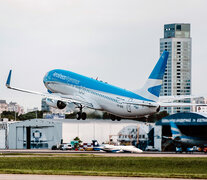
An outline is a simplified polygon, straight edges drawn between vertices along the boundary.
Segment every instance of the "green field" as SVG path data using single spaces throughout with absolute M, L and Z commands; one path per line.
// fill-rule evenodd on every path
M 64 156 L 66 157 L 0 157 L 0 173 L 16 173 L 21 174 L 25 173 L 36 174 L 48 174 L 55 175 L 53 174 L 84 175 L 114 176 L 132 176 L 155 177 L 166 177 L 189 178 L 207 178 L 207 158 L 180 158 L 175 157 L 171 158 L 148 157 L 99 157 L 94 156 L 82 157 L 70 157 Z

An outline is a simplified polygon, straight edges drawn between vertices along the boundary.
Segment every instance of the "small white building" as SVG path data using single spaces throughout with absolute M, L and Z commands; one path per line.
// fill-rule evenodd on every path
M 51 120 L 39 119 L 31 119 L 33 120 L 7 122 L 2 122 L 0 125 L 0 148 L 3 149 L 51 149 L 53 145 L 59 144 L 61 143 L 62 135 L 62 123 Z

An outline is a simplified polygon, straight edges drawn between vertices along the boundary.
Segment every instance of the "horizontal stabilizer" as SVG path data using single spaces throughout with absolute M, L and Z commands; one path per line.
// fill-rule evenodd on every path
M 200 96 L 202 95 L 199 96 L 193 95 L 177 95 L 173 96 L 160 96 L 159 99 L 160 102 L 172 102 L 178 100 L 193 99 L 197 98 L 206 97 L 204 95 Z
M 182 107 L 197 106 L 207 106 L 207 104 L 201 104 L 187 103 L 172 103 L 158 102 L 158 104 L 162 107 Z

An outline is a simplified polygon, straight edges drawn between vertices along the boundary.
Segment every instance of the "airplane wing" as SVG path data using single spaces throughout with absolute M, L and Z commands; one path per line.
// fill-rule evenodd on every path
M 80 96 L 72 96 L 64 95 L 57 93 L 45 93 L 33 91 L 19 88 L 13 87 L 10 85 L 11 79 L 12 70 L 10 70 L 6 83 L 6 87 L 10 89 L 18 91 L 32 94 L 39 95 L 43 97 L 55 100 L 59 100 L 65 102 L 65 103 L 69 103 L 80 104 L 86 107 L 94 109 L 98 109 L 99 107 L 96 102 L 91 101 L 90 99 L 86 99 Z

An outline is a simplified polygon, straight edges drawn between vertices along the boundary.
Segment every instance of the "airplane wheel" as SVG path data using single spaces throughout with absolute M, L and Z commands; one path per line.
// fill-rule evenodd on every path
M 82 114 L 82 120 L 86 120 L 87 116 L 87 115 L 84 111 Z
M 77 120 L 80 120 L 81 118 L 81 113 L 79 112 L 76 114 Z
M 115 121 L 116 117 L 113 115 L 110 116 L 110 117 L 112 121 Z
M 119 117 L 117 117 L 117 121 L 121 121 L 121 118 Z

